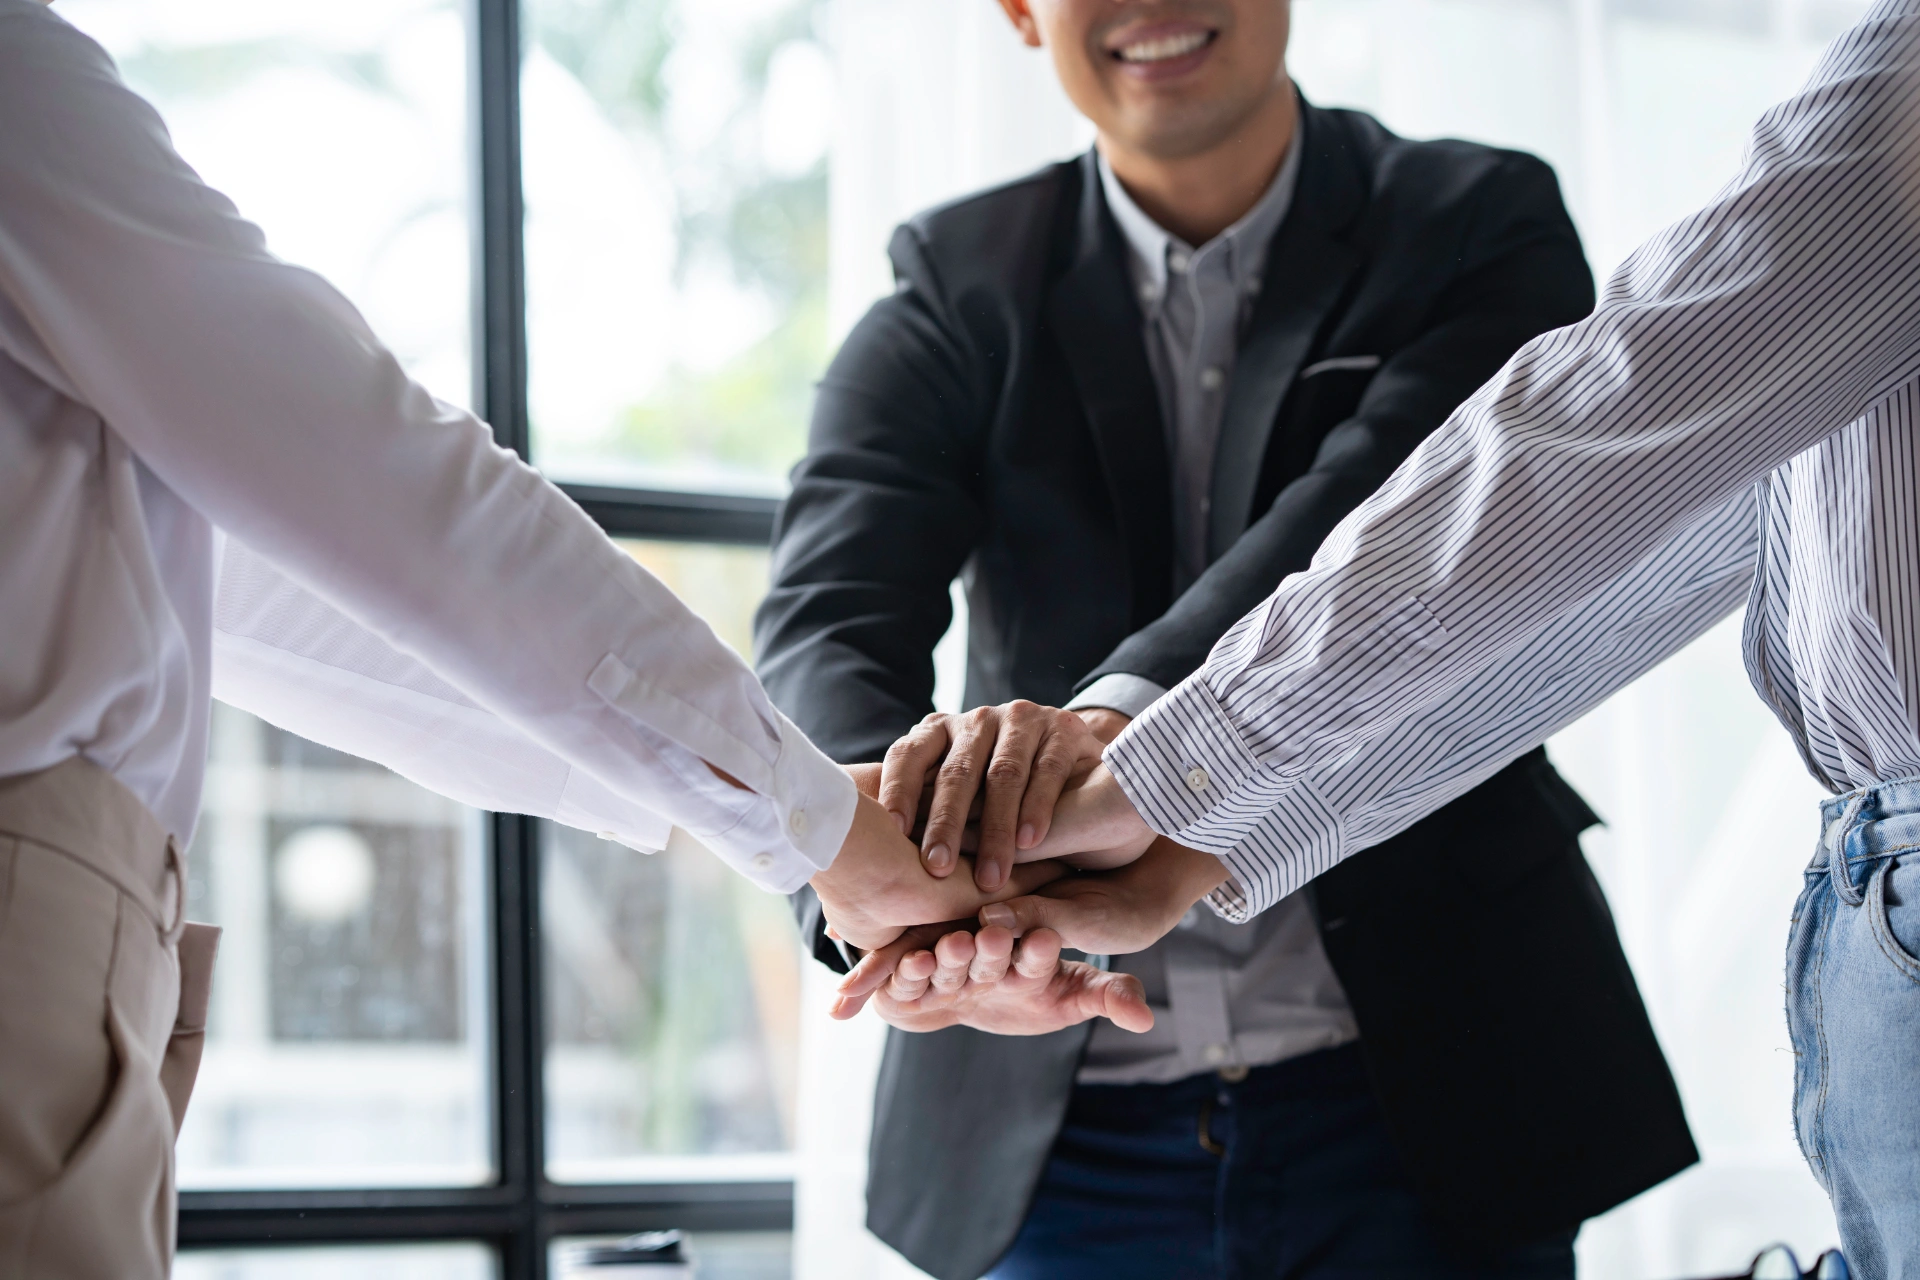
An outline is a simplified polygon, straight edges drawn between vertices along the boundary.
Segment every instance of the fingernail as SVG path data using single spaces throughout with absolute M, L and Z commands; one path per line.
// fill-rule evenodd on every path
M 998 863 L 985 863 L 979 869 L 977 880 L 980 888 L 989 891 L 999 888 L 1004 879 L 1004 873 Z
M 1035 844 L 1037 836 L 1036 827 L 1032 824 L 1023 824 L 1018 831 L 1017 842 L 1022 849 L 1031 848 Z
M 952 855 L 948 847 L 943 843 L 934 845 L 926 854 L 927 865 L 931 868 L 937 870 L 945 870 L 951 863 Z
M 900 812 L 890 810 L 890 815 L 893 819 L 896 826 L 902 835 L 908 834 L 909 828 L 908 818 Z
M 992 904 L 981 908 L 980 918 L 985 925 L 1002 927 L 1011 929 L 1016 923 L 1016 915 L 1012 909 L 1004 904 Z

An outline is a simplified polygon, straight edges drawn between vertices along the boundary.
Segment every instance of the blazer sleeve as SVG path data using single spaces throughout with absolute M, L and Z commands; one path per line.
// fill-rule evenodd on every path
M 984 514 L 979 489 L 979 418 L 989 380 L 976 357 L 976 337 L 957 321 L 917 232 L 910 225 L 897 231 L 890 247 L 897 291 L 875 304 L 851 332 L 818 387 L 806 454 L 776 523 L 770 591 L 755 616 L 757 670 L 775 704 L 837 763 L 877 761 L 893 741 L 933 709 L 932 651 L 952 621 L 950 586 L 983 534 Z M 822 931 L 817 899 L 805 888 L 792 898 L 806 946 L 822 963 L 844 972 L 847 957 Z
M 1531 337 L 1579 321 L 1595 303 L 1592 276 L 1551 168 L 1532 156 L 1507 152 L 1481 183 L 1460 275 L 1440 296 L 1423 331 L 1392 354 L 1373 378 L 1354 414 L 1327 433 L 1309 470 L 1282 488 L 1266 511 L 1159 619 L 1131 635 L 1079 683 L 1082 689 L 1106 674 L 1129 673 L 1170 689 L 1198 668 L 1226 630 L 1269 595 L 1287 575 L 1307 568 L 1316 549 L 1333 527 L 1382 483 L 1425 437 Z

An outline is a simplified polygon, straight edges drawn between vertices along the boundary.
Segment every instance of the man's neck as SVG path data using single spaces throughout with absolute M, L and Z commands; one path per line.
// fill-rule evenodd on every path
M 1102 133 L 1097 144 L 1108 165 L 1140 208 L 1165 230 L 1194 246 L 1205 244 L 1247 214 L 1267 191 L 1287 154 L 1298 126 L 1299 110 L 1292 83 L 1283 77 L 1275 92 L 1224 143 L 1190 156 L 1164 157 L 1129 149 Z

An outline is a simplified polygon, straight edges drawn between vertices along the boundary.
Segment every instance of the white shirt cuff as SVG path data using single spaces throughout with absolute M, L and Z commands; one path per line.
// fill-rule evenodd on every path
M 1115 711 L 1136 719 L 1167 692 L 1165 688 L 1154 681 L 1132 674 L 1116 672 L 1101 676 L 1066 704 L 1064 710 L 1106 709 Z
M 745 793 L 715 778 L 693 780 L 693 788 L 718 806 L 725 816 L 712 827 L 688 827 L 689 831 L 721 859 L 766 891 L 788 894 L 796 891 L 834 860 L 851 827 L 859 794 L 850 776 L 820 752 L 793 724 L 780 716 L 780 752 L 761 788 Z

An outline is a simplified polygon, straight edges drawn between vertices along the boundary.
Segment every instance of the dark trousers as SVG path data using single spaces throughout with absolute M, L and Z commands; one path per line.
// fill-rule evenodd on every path
M 1337 1277 L 1430 1277 L 1439 1280 L 1569 1280 L 1574 1270 L 1572 1233 L 1494 1256 L 1474 1256 L 1445 1249 L 1429 1226 L 1374 1101 L 1356 1044 L 1253 1070 L 1238 1083 L 1208 1073 L 1165 1085 L 1078 1086 L 1022 1230 L 988 1280 L 1332 1280 Z

